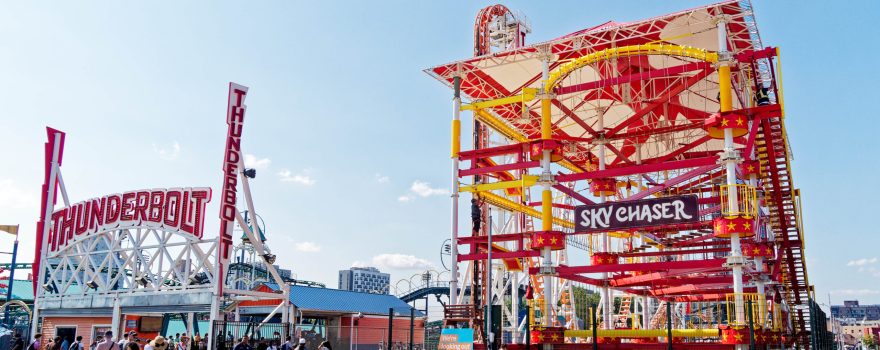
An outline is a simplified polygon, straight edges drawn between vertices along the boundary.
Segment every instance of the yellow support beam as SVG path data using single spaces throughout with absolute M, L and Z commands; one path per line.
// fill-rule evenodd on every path
M 648 330 L 640 329 L 597 329 L 597 336 L 605 338 L 645 338 L 666 337 L 668 334 L 666 329 L 652 329 Z M 673 338 L 692 337 L 720 337 L 720 329 L 673 329 L 672 334 Z M 585 338 L 592 337 L 592 330 L 567 330 L 563 333 L 565 337 Z
M 529 138 L 524 135 L 517 130 L 497 118 L 491 114 L 483 110 L 474 110 L 475 115 L 474 117 L 480 122 L 489 126 L 494 130 L 500 133 L 510 139 L 519 142 L 526 142 L 530 141 Z M 557 164 L 575 173 L 584 172 L 578 167 L 567 160 L 560 160 Z
M 494 206 L 512 211 L 520 212 L 535 218 L 542 218 L 542 213 L 539 211 L 527 205 L 515 202 L 490 192 L 480 193 L 480 196 L 485 202 Z M 553 216 L 552 221 L 554 224 L 568 228 L 574 228 L 575 226 L 573 222 L 561 219 Z
M 461 192 L 482 192 L 514 188 L 523 188 L 534 186 L 540 177 L 536 175 L 523 175 L 521 180 L 502 181 L 483 184 L 473 185 L 461 186 L 459 190 Z
M 478 110 L 516 103 L 524 103 L 535 99 L 538 89 L 534 88 L 524 88 L 521 94 L 512 96 L 489 100 L 478 101 L 468 104 L 462 105 L 459 110 Z
M 664 55 L 686 57 L 700 60 L 711 63 L 718 62 L 718 53 L 697 48 L 676 45 L 662 44 L 642 44 L 610 48 L 602 50 L 583 56 L 563 65 L 551 72 L 547 82 L 544 88 L 544 93 L 550 93 L 562 79 L 574 71 L 583 67 L 599 61 L 622 57 L 645 55 Z

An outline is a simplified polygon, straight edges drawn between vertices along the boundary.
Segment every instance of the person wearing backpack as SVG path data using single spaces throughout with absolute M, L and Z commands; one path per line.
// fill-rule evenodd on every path
M 76 341 L 69 346 L 69 350 L 84 350 L 83 347 L 82 340 L 82 336 L 76 336 L 75 340 Z
M 34 335 L 34 339 L 31 343 L 27 348 L 27 350 L 40 350 L 42 334 L 38 333 Z

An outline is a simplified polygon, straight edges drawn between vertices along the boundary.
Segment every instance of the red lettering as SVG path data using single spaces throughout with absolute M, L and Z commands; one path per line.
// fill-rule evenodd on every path
M 180 191 L 175 190 L 173 191 L 168 191 L 165 196 L 164 213 L 164 224 L 166 228 L 177 228 L 180 220 L 180 199 L 181 195 Z
M 146 212 L 149 206 L 149 202 L 150 192 L 144 191 L 139 191 L 136 195 L 136 199 L 134 207 L 134 213 L 133 217 L 134 221 L 144 221 L 148 220 Z
M 62 219 L 63 221 L 60 232 L 55 236 L 57 237 L 56 242 L 57 248 L 59 249 L 65 245 L 68 239 L 68 238 L 72 238 L 73 232 L 75 229 L 75 222 L 77 215 L 77 211 L 79 206 L 73 206 L 67 209 L 64 216 Z
M 230 221 L 230 222 L 235 219 L 235 214 L 237 210 L 235 206 L 233 205 L 222 205 L 221 212 L 221 218 L 224 220 Z
M 105 209 L 106 213 L 104 224 L 107 225 L 111 225 L 115 223 L 120 218 L 121 214 L 122 202 L 122 198 L 118 195 L 111 195 L 106 197 Z
M 133 201 L 136 194 L 135 192 L 127 192 L 122 195 L 121 215 L 120 218 L 123 221 L 132 221 L 132 217 L 133 213 L 131 212 L 134 207 Z
M 55 251 L 57 248 L 57 237 L 61 229 L 63 219 L 67 212 L 68 208 L 64 208 L 60 210 L 53 213 L 51 218 L 52 224 L 49 234 L 47 246 L 48 246 L 50 251 Z
M 244 97 L 245 97 L 247 92 L 246 90 L 234 89 L 232 92 L 236 94 L 236 102 L 235 106 L 241 106 L 243 102 Z
M 78 207 L 78 211 L 76 219 L 75 232 L 76 235 L 80 235 L 85 234 L 89 227 L 90 209 L 91 207 L 88 202 L 83 202 L 76 205 Z
M 232 125 L 239 123 L 243 123 L 246 109 L 243 107 L 234 106 L 230 106 L 230 116 L 228 120 L 228 124 L 230 125 L 230 130 L 232 130 Z
M 97 232 L 100 227 L 103 226 L 104 221 L 104 217 L 106 209 L 106 205 L 107 197 L 104 197 L 100 199 L 93 199 L 91 203 L 91 213 L 89 221 L 89 229 L 93 232 Z
M 150 193 L 149 208 L 147 220 L 151 222 L 160 223 L 162 222 L 162 215 L 163 213 L 162 206 L 164 202 L 165 193 L 162 191 L 154 191 Z
M 188 224 L 192 218 L 191 208 L 189 194 L 190 196 L 190 191 L 184 191 L 183 195 L 183 199 L 181 203 L 181 211 L 180 229 L 185 232 L 192 234 L 194 229 L 192 224 Z
M 225 191 L 224 194 L 223 202 L 229 205 L 234 207 L 236 202 L 236 192 L 234 191 Z
M 238 164 L 240 157 L 239 153 L 231 149 L 229 150 L 228 150 L 226 159 L 227 163 L 229 163 Z
M 203 222 L 203 214 L 207 201 L 210 200 L 208 191 L 200 190 L 202 191 L 193 191 L 192 197 L 195 201 L 193 208 L 195 212 L 193 224 L 193 235 L 198 238 L 202 238 Z

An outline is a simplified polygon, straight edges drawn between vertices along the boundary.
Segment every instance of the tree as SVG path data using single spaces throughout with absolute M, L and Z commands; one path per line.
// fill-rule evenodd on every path
M 865 334 L 861 340 L 862 344 L 869 349 L 876 349 L 877 344 L 877 340 L 874 339 L 873 335 L 869 334 Z

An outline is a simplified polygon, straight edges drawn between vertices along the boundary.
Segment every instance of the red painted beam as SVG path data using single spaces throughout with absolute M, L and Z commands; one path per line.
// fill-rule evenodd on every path
M 697 83 L 714 72 L 715 69 L 707 68 L 685 80 L 684 82 L 672 88 L 647 106 L 637 111 L 631 116 L 607 132 L 606 135 L 614 135 L 630 125 L 663 104 L 689 87 Z
M 540 251 L 534 251 L 530 250 L 520 251 L 506 252 L 498 251 L 493 249 L 492 256 L 494 260 L 499 260 L 517 258 L 527 258 L 540 256 Z M 486 260 L 488 257 L 488 253 L 475 253 L 473 254 L 464 254 L 458 255 L 458 261 L 460 262 L 476 260 Z
M 642 199 L 661 191 L 684 182 L 714 169 L 718 167 L 718 164 L 713 163 L 713 164 L 706 165 L 692 170 L 668 180 L 662 184 L 649 188 L 625 199 L 627 201 Z
M 466 237 L 458 237 L 458 245 L 473 244 L 488 244 L 488 236 L 468 236 Z M 509 241 L 516 241 L 522 238 L 525 233 L 513 233 L 509 234 L 493 234 L 492 237 L 493 243 Z
M 618 255 L 621 257 L 634 257 L 657 256 L 682 255 L 691 254 L 713 253 L 720 252 L 727 252 L 731 249 L 721 248 L 705 248 L 703 249 L 675 250 L 668 250 L 651 252 L 629 253 L 622 253 Z
M 688 168 L 703 167 L 710 165 L 717 165 L 717 156 L 706 157 L 659 163 L 655 163 L 600 170 L 584 173 L 569 174 L 557 176 L 556 180 L 560 182 L 567 182 L 591 179 L 624 176 L 629 175 L 680 169 Z
M 460 170 L 459 175 L 460 177 L 505 171 L 531 168 L 540 166 L 540 162 L 536 161 L 527 161 L 516 163 L 506 164 L 488 167 L 480 167 L 468 169 Z
M 478 158 L 484 158 L 508 154 L 512 154 L 524 152 L 524 148 L 529 143 L 518 143 L 514 144 L 499 146 L 459 152 L 459 158 L 462 160 L 468 160 Z
M 551 187 L 557 190 L 570 196 L 578 200 L 584 204 L 595 204 L 594 202 L 579 193 L 568 187 L 560 184 L 556 184 Z
M 561 274 L 595 273 L 610 272 L 641 271 L 657 271 L 683 269 L 708 268 L 712 268 L 721 267 L 726 259 L 710 259 L 708 260 L 674 261 L 670 262 L 637 263 L 629 264 L 605 265 L 573 266 L 561 266 L 557 268 L 557 272 Z M 534 274 L 538 272 L 538 268 L 534 268 L 529 271 Z

